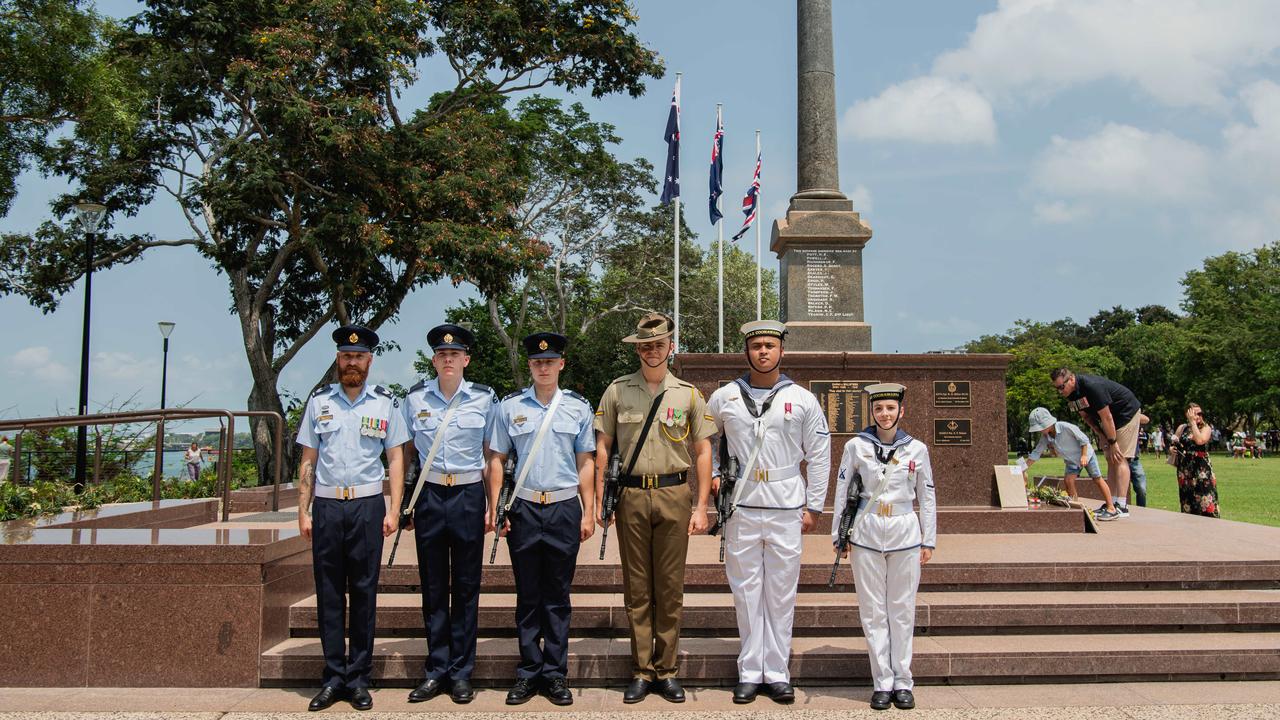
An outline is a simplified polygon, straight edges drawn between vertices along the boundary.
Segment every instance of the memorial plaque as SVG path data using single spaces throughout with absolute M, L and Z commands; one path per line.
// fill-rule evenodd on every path
M 934 433 L 933 444 L 940 446 L 966 446 L 972 444 L 971 419 L 948 418 L 934 419 Z
M 934 407 L 943 408 L 971 408 L 971 390 L 969 381 L 933 381 L 933 397 Z
M 785 259 L 787 284 L 784 296 L 791 296 L 786 299 L 785 317 L 789 320 L 818 321 L 822 320 L 849 321 L 859 320 L 861 316 L 860 287 L 856 287 L 856 269 L 860 261 L 857 248 L 822 247 L 818 248 L 792 248 Z
M 862 430 L 867 424 L 865 418 L 867 417 L 863 387 L 879 382 L 875 380 L 851 381 L 828 381 L 814 380 L 809 382 L 809 387 L 824 410 L 831 434 L 854 434 Z

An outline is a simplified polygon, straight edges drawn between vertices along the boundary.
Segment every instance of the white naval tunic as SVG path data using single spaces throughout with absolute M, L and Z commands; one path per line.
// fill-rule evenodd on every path
M 881 444 L 872 425 L 846 443 L 838 475 L 832 533 L 835 542 L 851 479 L 860 473 L 863 483 L 859 511 L 851 531 L 852 561 L 861 621 L 868 648 L 875 691 L 886 691 L 914 688 L 910 668 L 917 587 L 920 579 L 920 547 L 936 547 L 936 501 L 928 449 L 924 444 L 899 430 L 893 444 Z M 919 518 L 911 505 L 913 500 L 919 503 Z
M 830 437 L 823 410 L 812 393 L 783 376 L 773 388 L 751 388 L 744 377 L 717 390 L 707 403 L 721 436 L 727 438 L 729 454 L 737 458 L 744 471 L 760 432 L 763 440 L 752 473 L 740 479 L 742 489 L 736 511 L 725 527 L 726 573 L 734 597 L 737 622 L 742 642 L 738 661 L 739 681 L 755 683 L 789 682 L 788 666 L 801 552 L 801 527 L 803 508 L 822 512 L 830 467 Z M 801 460 L 807 461 L 806 478 L 800 471 Z M 712 456 L 718 475 L 719 452 Z

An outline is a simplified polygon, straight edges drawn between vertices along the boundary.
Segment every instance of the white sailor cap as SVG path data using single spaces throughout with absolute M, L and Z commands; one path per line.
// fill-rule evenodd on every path
M 863 389 L 868 395 L 868 402 L 873 403 L 880 400 L 894 400 L 901 403 L 905 393 L 905 386 L 897 383 L 878 383 L 865 386 Z
M 744 342 L 749 340 L 754 337 L 761 336 L 775 337 L 780 340 L 784 340 L 787 333 L 787 328 L 785 324 L 774 320 L 757 320 L 746 323 L 740 327 L 744 337 Z

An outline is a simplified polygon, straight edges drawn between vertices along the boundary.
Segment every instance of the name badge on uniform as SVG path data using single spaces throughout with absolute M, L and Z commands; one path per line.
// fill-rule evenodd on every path
M 389 424 L 387 420 L 377 418 L 361 417 L 361 435 L 370 437 L 381 438 L 386 438 Z

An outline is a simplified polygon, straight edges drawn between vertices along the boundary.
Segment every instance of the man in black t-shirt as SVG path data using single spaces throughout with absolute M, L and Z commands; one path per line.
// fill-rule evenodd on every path
M 1141 407 L 1137 398 L 1128 388 L 1101 376 L 1083 374 L 1077 375 L 1068 368 L 1057 368 L 1050 375 L 1055 389 L 1068 400 L 1069 407 L 1079 413 L 1096 434 L 1108 462 L 1108 480 L 1117 510 L 1122 518 L 1128 516 L 1127 501 L 1130 481 L 1129 458 L 1137 457 L 1137 441 L 1140 424 Z

